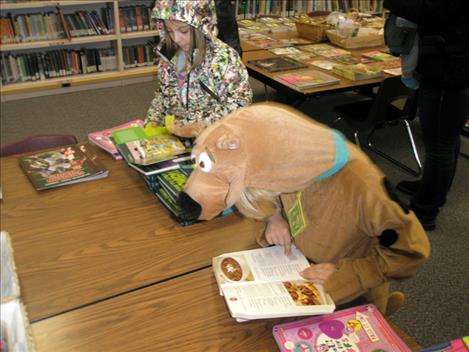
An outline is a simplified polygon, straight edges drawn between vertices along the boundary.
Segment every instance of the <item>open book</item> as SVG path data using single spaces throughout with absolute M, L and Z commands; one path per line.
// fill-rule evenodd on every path
M 337 311 L 324 316 L 308 318 L 292 322 L 275 325 L 272 330 L 280 351 L 284 352 L 299 351 L 393 351 L 406 352 L 411 350 L 397 335 L 376 307 L 372 304 L 368 304 Z
M 285 256 L 283 247 L 279 246 L 270 247 L 224 254 L 212 259 L 213 270 L 220 290 L 220 294 L 224 297 L 231 315 L 239 322 L 256 319 L 314 315 L 334 312 L 335 305 L 328 294 L 324 292 L 322 286 L 313 284 L 304 280 L 298 273 L 310 265 L 304 255 L 297 249 L 293 247 L 290 256 Z

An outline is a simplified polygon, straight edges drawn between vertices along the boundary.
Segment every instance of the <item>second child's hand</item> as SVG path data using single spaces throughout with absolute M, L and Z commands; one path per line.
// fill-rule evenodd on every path
M 333 273 L 337 271 L 335 264 L 331 263 L 322 263 L 320 264 L 313 264 L 299 273 L 303 278 L 315 284 L 324 284 L 327 280 Z

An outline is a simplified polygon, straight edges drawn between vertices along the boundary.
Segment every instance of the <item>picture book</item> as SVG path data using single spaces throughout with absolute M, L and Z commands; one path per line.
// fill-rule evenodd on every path
M 273 326 L 273 334 L 281 352 L 306 351 L 337 352 L 359 352 L 382 351 L 406 352 L 411 350 L 399 337 L 376 307 L 372 304 L 367 304 L 338 311 L 318 317 L 313 317 Z
M 401 68 L 401 66 L 400 59 L 393 59 L 395 60 L 379 61 L 375 61 L 368 64 L 369 67 L 372 67 L 377 68 L 383 70 L 388 69 L 392 69 Z
M 351 80 L 360 80 L 376 78 L 382 77 L 384 74 L 382 70 L 378 68 L 372 67 L 368 65 L 363 64 L 347 65 L 343 65 L 339 64 L 334 66 L 332 71 L 336 74 Z
M 329 60 L 316 59 L 318 60 L 312 60 L 308 62 L 310 65 L 318 67 L 322 69 L 328 70 L 332 70 L 333 66 L 336 65 L 337 65 L 337 63 Z
M 340 82 L 340 79 L 332 76 L 320 71 L 313 69 L 297 72 L 293 72 L 282 74 L 275 75 L 274 78 L 278 81 L 296 89 L 307 89 L 320 86 L 336 84 Z
M 300 316 L 330 313 L 334 311 L 335 305 L 330 296 L 326 293 L 321 285 L 315 285 L 303 279 L 298 273 L 309 266 L 308 260 L 299 250 L 293 247 L 290 255 L 286 257 L 282 245 L 223 254 L 212 259 L 213 271 L 221 294 L 224 298 L 231 315 L 239 322 L 249 320 L 271 318 Z
M 291 47 L 273 48 L 269 49 L 269 51 L 275 54 L 280 56 L 284 55 L 293 54 L 301 54 L 302 52 L 302 51 L 294 47 L 289 46 Z
M 188 151 L 174 157 L 151 164 L 145 165 L 135 164 L 129 161 L 128 160 L 128 165 L 132 168 L 144 175 L 147 176 L 155 175 L 166 171 L 173 170 L 180 168 L 190 168 L 193 166 L 193 162 L 191 160 L 191 153 Z
M 120 153 L 125 159 L 127 161 L 134 164 L 143 165 L 147 165 L 173 158 L 178 155 L 188 151 L 185 146 L 178 137 L 171 135 L 155 135 L 155 136 L 139 139 L 116 145 Z
M 43 190 L 76 183 L 103 178 L 108 176 L 108 171 L 100 162 L 95 154 L 86 142 L 81 144 L 73 145 L 45 152 L 27 155 L 20 157 L 19 162 L 21 167 L 33 185 L 38 190 Z
M 396 57 L 388 53 L 386 53 L 382 51 L 377 50 L 374 50 L 370 51 L 361 53 L 362 56 L 368 58 L 378 61 L 383 61 L 394 60 L 397 58 Z
M 316 43 L 318 44 L 313 44 L 305 45 L 301 46 L 302 50 L 309 51 L 314 53 L 317 54 L 322 51 L 331 50 L 337 48 L 329 44 L 323 43 Z
M 332 48 L 334 49 L 325 50 L 321 50 L 315 53 L 317 54 L 317 55 L 329 58 L 334 58 L 348 56 L 346 57 L 351 56 L 351 52 L 343 49 L 337 48 Z
M 137 119 L 120 125 L 110 128 L 99 131 L 93 132 L 88 134 L 88 140 L 100 147 L 111 154 L 117 161 L 123 158 L 117 149 L 111 137 L 113 131 L 119 130 L 130 127 L 143 127 L 145 123 L 141 120 Z
M 313 53 L 303 51 L 299 51 L 301 52 L 297 54 L 288 54 L 284 56 L 286 57 L 296 61 L 300 62 L 304 64 L 308 64 L 309 62 L 315 58 L 317 58 L 317 56 Z
M 385 73 L 394 76 L 398 76 L 402 75 L 402 70 L 399 66 L 399 68 L 385 69 L 382 71 Z
M 336 61 L 341 64 L 366 64 L 374 61 L 366 57 L 349 55 L 343 55 L 345 56 L 340 56 L 332 58 Z
M 464 336 L 466 337 L 456 339 L 446 342 L 438 344 L 423 348 L 420 352 L 465 352 L 469 351 L 469 336 Z
M 267 71 L 272 72 L 276 72 L 294 69 L 304 68 L 308 66 L 306 65 L 291 59 L 283 57 L 277 57 L 273 58 L 270 58 L 248 61 L 249 64 L 252 64 Z

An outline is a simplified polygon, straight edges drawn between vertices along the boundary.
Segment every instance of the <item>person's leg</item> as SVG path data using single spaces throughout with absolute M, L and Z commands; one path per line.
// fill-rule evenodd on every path
M 469 109 L 469 98 L 466 91 L 462 89 L 456 90 L 450 90 L 423 82 L 420 90 L 419 101 L 420 112 L 419 118 L 426 155 L 420 187 L 411 202 L 411 207 L 428 230 L 433 229 L 435 220 L 441 206 L 445 203 L 447 194 L 450 188 L 455 173 L 460 144 L 460 133 L 466 120 Z

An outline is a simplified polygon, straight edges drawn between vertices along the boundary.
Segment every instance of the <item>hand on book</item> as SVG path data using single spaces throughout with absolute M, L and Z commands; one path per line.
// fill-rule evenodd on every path
M 190 138 L 197 137 L 203 130 L 206 126 L 201 122 L 195 122 L 187 125 L 183 125 L 179 123 L 175 123 L 170 125 L 165 126 L 171 134 L 181 137 L 186 138 Z
M 337 271 L 336 266 L 332 263 L 323 263 L 319 264 L 313 264 L 299 273 L 303 278 L 315 284 L 324 284 L 333 273 Z
M 285 252 L 284 250 L 285 255 L 289 255 L 291 251 L 292 239 L 289 228 L 288 224 L 279 212 L 278 212 L 268 218 L 265 233 L 265 237 L 268 243 L 272 245 L 280 245 L 284 246 Z

